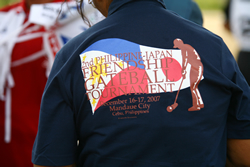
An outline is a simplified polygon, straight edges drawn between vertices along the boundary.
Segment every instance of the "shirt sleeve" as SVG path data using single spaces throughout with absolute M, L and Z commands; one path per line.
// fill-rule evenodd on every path
M 32 155 L 32 162 L 37 165 L 50 166 L 64 166 L 69 165 L 75 163 L 75 156 L 77 145 L 77 140 L 75 126 L 75 118 L 69 99 L 70 99 L 66 89 L 64 85 L 64 82 L 60 74 L 60 69 L 63 64 L 58 57 L 56 58 L 50 75 L 46 85 L 42 99 L 40 112 L 38 132 L 35 141 L 33 148 Z
M 227 87 L 230 91 L 231 96 L 231 100 L 230 105 L 228 110 L 227 129 L 227 134 L 228 138 L 237 139 L 250 139 L 250 91 L 249 86 L 244 77 L 240 71 L 234 57 L 233 57 L 231 53 L 223 41 L 222 50 L 222 56 L 221 60 L 222 66 L 222 70 L 223 72 L 229 80 L 228 84 L 226 85 Z

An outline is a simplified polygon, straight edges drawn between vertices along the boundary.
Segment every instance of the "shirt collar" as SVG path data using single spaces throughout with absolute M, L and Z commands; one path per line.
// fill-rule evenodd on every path
M 117 9 L 118 11 L 118 7 L 119 8 L 125 4 L 136 0 L 113 0 L 111 4 L 110 5 L 108 15 L 109 15 L 113 14 Z M 154 0 L 152 1 L 156 1 L 158 2 L 165 8 L 166 8 L 164 3 L 163 0 Z

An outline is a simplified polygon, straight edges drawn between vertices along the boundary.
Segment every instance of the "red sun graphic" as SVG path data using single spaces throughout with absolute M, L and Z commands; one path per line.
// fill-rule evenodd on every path
M 175 82 L 181 79 L 182 75 L 181 70 L 182 72 L 182 68 L 178 61 L 175 59 L 170 57 L 166 57 L 168 58 L 165 58 L 161 60 L 162 62 L 162 70 L 168 80 L 168 81 L 173 82 Z

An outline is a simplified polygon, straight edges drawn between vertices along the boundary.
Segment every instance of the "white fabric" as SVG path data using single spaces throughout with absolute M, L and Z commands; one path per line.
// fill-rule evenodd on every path
M 19 34 L 22 30 L 28 24 L 23 25 L 23 24 L 25 17 L 25 13 L 22 11 L 20 11 L 20 7 L 12 10 L 7 13 L 1 13 L 2 16 L 4 16 L 0 22 L 0 100 L 4 100 L 4 90 L 6 83 L 9 74 L 10 75 L 10 70 L 11 58 L 12 50 L 15 44 L 15 42 Z M 10 84 L 7 86 L 12 87 L 13 85 L 14 84 Z
M 4 140 L 6 143 L 10 143 L 11 139 L 11 88 L 8 87 L 6 91 L 6 98 L 5 113 L 5 134 L 4 138 L 5 136 Z
M 47 69 L 46 74 L 48 76 L 52 66 L 54 59 L 55 55 L 61 48 L 65 43 L 61 38 L 64 37 L 70 39 L 79 34 L 88 28 L 88 25 L 84 23 L 77 10 L 76 2 L 69 2 L 64 4 L 58 3 L 50 3 L 44 4 L 32 5 L 30 12 L 29 22 L 44 26 L 47 30 L 43 37 L 44 48 L 48 57 Z M 91 24 L 94 24 L 105 18 L 94 8 L 86 1 L 84 1 L 84 7 L 85 15 L 88 17 Z M 58 17 L 59 11 L 61 11 L 60 15 Z
M 10 143 L 11 139 L 11 88 L 14 87 L 14 82 L 11 73 L 10 69 L 11 63 L 11 54 L 17 38 L 21 31 L 27 26 L 28 26 L 28 23 L 23 25 L 24 19 L 25 19 L 25 15 L 24 11 L 20 8 L 18 7 L 6 13 L 2 12 L 1 11 L 0 30 L 0 100 L 5 100 L 5 134 L 4 139 L 6 143 Z M 6 87 L 6 98 L 4 95 L 4 91 Z
M 250 0 L 232 0 L 232 2 L 230 8 L 230 26 L 233 33 L 236 38 L 239 42 L 241 49 L 241 50 L 250 52 Z
M 36 60 L 40 58 L 41 57 L 42 57 L 47 53 L 43 50 L 40 51 L 35 53 L 31 55 L 21 59 L 15 61 L 11 63 L 11 67 L 14 67 L 22 65 L 26 63 L 28 63 Z

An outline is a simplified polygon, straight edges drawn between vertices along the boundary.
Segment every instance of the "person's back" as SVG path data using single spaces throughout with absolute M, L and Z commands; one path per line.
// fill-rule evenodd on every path
M 41 108 L 40 127 L 33 150 L 33 163 L 39 165 L 62 165 L 73 164 L 75 159 L 77 166 L 82 167 L 106 166 L 123 167 L 133 166 L 142 167 L 158 167 L 162 166 L 181 167 L 198 167 L 207 166 L 224 167 L 226 162 L 226 151 L 227 138 L 250 138 L 249 113 L 249 88 L 243 77 L 239 72 L 233 57 L 223 42 L 222 39 L 201 27 L 165 10 L 161 1 L 147 0 L 136 1 L 128 0 L 113 0 L 109 8 L 109 14 L 107 18 L 68 43 L 57 55 L 53 69 L 45 90 Z M 192 60 L 195 56 L 197 64 L 189 63 L 183 65 L 183 61 L 190 58 L 173 42 L 177 39 L 183 41 L 187 49 L 192 51 Z M 79 139 L 79 147 L 75 144 Z

